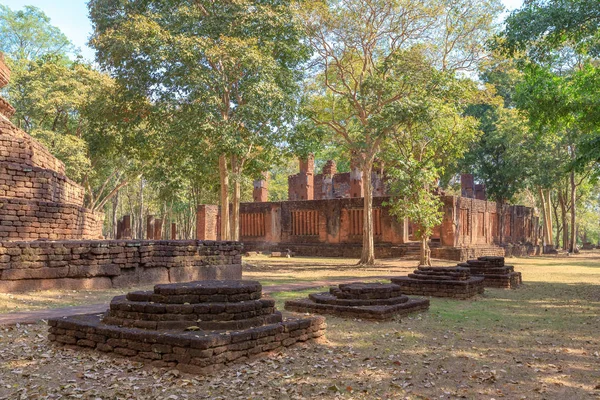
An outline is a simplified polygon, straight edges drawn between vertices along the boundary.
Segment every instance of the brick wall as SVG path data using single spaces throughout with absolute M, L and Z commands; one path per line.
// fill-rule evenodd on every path
M 17 164 L 0 162 L 0 197 L 4 197 L 33 200 L 37 200 L 70 204 L 82 206 L 84 199 L 84 192 L 83 188 L 64 176 L 45 169 Z
M 256 243 L 261 242 L 272 243 L 319 244 L 317 243 L 336 244 L 348 243 L 353 244 L 362 243 L 362 216 L 363 198 L 352 199 L 338 199 L 257 203 L 241 203 L 240 208 L 242 227 L 242 235 L 241 240 L 246 243 Z M 388 210 L 383 204 L 388 198 L 379 197 L 374 199 L 374 213 L 375 243 L 401 244 L 407 240 L 403 238 L 404 226 L 389 214 Z
M 118 241 L 47 241 L 25 242 L 0 242 L 0 292 L 55 289 L 103 289 L 146 284 L 183 282 L 207 279 L 241 279 L 241 244 L 232 242 L 196 241 Z
M 0 119 L 0 162 L 5 162 L 19 164 L 48 169 L 63 175 L 65 174 L 64 164 L 51 154 L 47 149 L 26 133 L 22 131 L 8 121 Z
M 69 239 L 97 239 L 102 237 L 102 215 L 94 213 L 87 209 L 73 205 L 61 203 L 25 200 L 6 198 L 0 198 L 0 240 L 29 240 L 48 239 L 52 240 Z

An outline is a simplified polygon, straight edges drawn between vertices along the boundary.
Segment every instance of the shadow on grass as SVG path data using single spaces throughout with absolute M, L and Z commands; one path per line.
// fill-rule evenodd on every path
M 595 388 L 600 382 L 598 333 L 600 329 L 600 297 L 598 285 L 583 283 L 560 283 L 530 282 L 516 290 L 487 289 L 484 295 L 465 301 L 432 297 L 429 312 L 382 323 L 345 319 L 327 316 L 329 342 L 325 347 L 334 353 L 366 358 L 347 369 L 343 375 L 349 386 L 357 390 L 356 377 L 379 365 L 378 378 L 385 389 L 380 395 L 413 395 L 433 398 L 445 393 L 468 398 L 480 398 L 484 395 L 517 398 L 524 394 L 529 398 L 587 398 L 600 394 Z M 280 304 L 287 299 L 305 297 L 310 291 L 292 293 L 288 292 L 273 294 Z

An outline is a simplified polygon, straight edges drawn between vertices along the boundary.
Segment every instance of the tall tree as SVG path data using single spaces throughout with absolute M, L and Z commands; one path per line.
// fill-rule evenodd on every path
M 453 165 L 455 160 L 462 158 L 465 152 L 476 136 L 476 120 L 472 117 L 466 116 L 464 111 L 477 91 L 473 81 L 466 79 L 458 79 L 451 73 L 435 70 L 424 57 L 420 62 L 409 66 L 404 62 L 399 62 L 393 67 L 392 74 L 399 76 L 406 74 L 409 68 L 417 68 L 419 73 L 405 80 L 410 87 L 410 101 L 403 102 L 388 110 L 384 116 L 386 126 L 392 127 L 385 144 L 383 153 L 391 198 L 391 212 L 398 217 L 409 219 L 416 227 L 416 236 L 421 242 L 420 265 L 431 265 L 430 251 L 428 242 L 434 228 L 442 222 L 442 206 L 437 189 L 439 181 L 447 165 Z M 408 58 L 405 54 L 400 60 Z
M 202 143 L 203 151 L 216 154 L 220 180 L 221 232 L 223 239 L 238 239 L 240 188 L 240 177 L 250 161 L 276 149 L 277 144 L 292 120 L 299 72 L 296 67 L 308 56 L 292 16 L 291 1 L 228 0 L 224 1 L 201 0 L 193 2 L 180 0 L 146 1 L 92 0 L 89 4 L 94 30 L 91 45 L 96 48 L 98 61 L 130 89 L 151 99 L 163 115 L 178 127 L 178 133 L 193 142 Z M 233 176 L 233 219 L 229 219 L 230 187 Z
M 299 14 L 314 52 L 314 78 L 308 87 L 306 112 L 314 125 L 327 128 L 332 141 L 345 146 L 350 154 L 354 154 L 362 176 L 364 192 L 363 248 L 359 264 L 374 264 L 371 173 L 382 144 L 393 128 L 385 124 L 385 112 L 410 99 L 410 74 L 394 75 L 389 67 L 407 50 L 418 44 L 429 53 L 431 63 L 441 70 L 452 72 L 474 68 L 484 54 L 483 43 L 493 27 L 493 21 L 500 9 L 499 2 L 494 0 L 474 1 L 468 0 L 423 2 L 415 0 L 323 0 L 312 2 L 301 9 Z
M 8 7 L 0 4 L 0 51 L 10 55 L 13 61 L 34 60 L 47 55 L 58 56 L 63 56 L 75 51 L 74 47 L 67 37 L 56 27 L 50 24 L 50 18 L 41 10 L 32 6 L 25 6 L 23 10 L 13 11 Z

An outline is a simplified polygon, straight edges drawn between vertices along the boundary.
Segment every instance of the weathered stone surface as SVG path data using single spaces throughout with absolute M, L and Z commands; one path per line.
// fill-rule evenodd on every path
M 484 277 L 484 286 L 488 287 L 505 288 L 509 289 L 519 287 L 522 283 L 521 272 L 515 272 L 513 266 L 505 265 L 505 261 L 504 257 L 498 257 L 486 256 L 473 260 L 469 260 L 465 263 L 457 264 L 461 267 L 468 268 L 473 276 L 480 276 Z
M 128 287 L 141 284 L 179 282 L 188 282 L 195 279 L 215 276 L 231 279 L 241 279 L 241 244 L 232 242 L 175 241 L 150 241 L 112 240 L 110 241 L 68 241 L 0 242 L 0 291 L 8 287 L 25 290 L 46 287 L 51 288 L 60 287 L 60 281 L 54 282 L 50 281 L 71 278 L 68 286 L 76 290 L 85 288 L 91 278 L 107 277 L 111 287 Z M 47 283 L 37 283 L 28 281 L 47 280 Z M 80 288 L 75 285 L 78 279 L 82 280 Z M 26 281 L 20 284 L 4 282 Z M 217 266 L 215 262 L 224 262 Z
M 318 293 L 310 294 L 308 299 L 286 301 L 285 310 L 307 313 L 330 314 L 345 317 L 380 320 L 390 319 L 396 316 L 402 316 L 417 311 L 429 309 L 429 300 L 411 299 L 400 293 L 400 286 L 394 284 L 368 283 L 357 282 L 357 283 L 344 284 L 330 288 L 330 293 Z
M 460 299 L 464 299 L 469 298 L 484 292 L 483 277 L 471 276 L 468 268 L 458 267 L 426 267 L 420 266 L 414 273 L 404 277 L 391 278 L 393 283 L 401 286 L 403 293 L 407 294 L 438 297 L 448 297 Z
M 183 372 L 196 373 L 205 373 L 235 362 L 240 362 L 254 356 L 301 342 L 316 340 L 324 335 L 326 325 L 323 317 L 315 317 L 283 320 L 281 313 L 274 310 L 274 300 L 261 298 L 261 285 L 254 281 L 213 281 L 184 284 L 156 285 L 153 292 L 134 292 L 114 298 L 108 312 L 103 316 L 87 315 L 54 319 L 49 320 L 49 340 L 60 344 L 95 349 L 102 352 L 110 352 L 154 365 L 178 369 Z M 212 296 L 225 296 L 229 301 L 221 303 L 199 302 Z M 159 295 L 164 301 L 175 297 L 175 301 L 158 304 L 149 301 Z M 259 296 L 256 300 L 235 300 L 235 295 Z M 186 297 L 194 303 L 181 302 Z

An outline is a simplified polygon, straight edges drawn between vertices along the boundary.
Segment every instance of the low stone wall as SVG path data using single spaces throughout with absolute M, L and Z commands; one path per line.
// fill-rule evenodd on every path
M 84 200 L 84 193 L 83 188 L 64 176 L 50 170 L 11 163 L 0 163 L 0 197 L 15 198 L 19 199 L 45 201 L 70 204 L 81 206 Z
M 75 205 L 61 203 L 4 198 L 0 197 L 0 240 L 30 240 L 47 239 L 51 240 L 86 239 L 100 239 L 102 235 L 103 215 L 94 213 L 90 210 Z
M 242 244 L 235 242 L 191 241 L 98 241 L 46 241 L 24 242 L 0 242 L 0 292 L 8 292 L 55 289 L 101 289 L 127 287 L 144 284 L 185 282 L 197 280 L 216 279 L 241 279 L 241 258 Z
M 505 256 L 505 250 L 503 247 L 495 246 L 482 246 L 478 247 L 440 247 L 431 249 L 431 258 L 459 261 L 467 261 L 467 260 L 485 256 L 498 256 L 502 257 Z
M 122 327 L 103 324 L 98 315 L 84 315 L 49 321 L 49 340 L 64 345 L 70 345 L 82 348 L 95 349 L 102 352 L 113 353 L 146 363 L 150 362 L 157 367 L 175 368 L 182 372 L 198 374 L 209 373 L 234 362 L 239 363 L 254 357 L 302 342 L 312 341 L 323 336 L 326 328 L 325 319 L 319 316 L 296 319 L 288 319 L 280 323 L 246 329 L 242 331 L 216 333 L 195 332 L 175 333 Z

